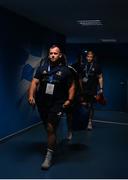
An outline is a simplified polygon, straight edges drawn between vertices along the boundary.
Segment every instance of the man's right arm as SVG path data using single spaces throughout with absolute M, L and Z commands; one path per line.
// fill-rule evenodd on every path
M 39 79 L 33 78 L 33 79 L 30 85 L 28 92 L 28 101 L 31 105 L 35 105 L 35 95 L 37 87 L 39 83 Z

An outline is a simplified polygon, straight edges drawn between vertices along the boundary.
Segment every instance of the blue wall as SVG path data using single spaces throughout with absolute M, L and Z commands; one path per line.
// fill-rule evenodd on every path
M 68 60 L 70 64 L 74 63 L 78 54 L 82 53 L 84 57 L 84 51 L 90 49 L 91 49 L 95 52 L 97 57 L 97 61 L 100 63 L 103 70 L 104 78 L 104 93 L 107 100 L 107 104 L 106 106 L 96 105 L 96 108 L 102 110 L 108 110 L 117 111 L 128 112 L 128 109 L 127 104 L 128 106 L 127 98 L 128 86 L 127 88 L 128 74 L 128 44 L 95 44 L 74 44 L 70 43 L 72 44 L 67 44 L 67 52 Z
M 63 48 L 65 44 L 65 38 L 64 36 L 53 31 L 47 28 L 41 26 L 11 12 L 5 9 L 0 8 L 0 21 L 1 25 L 0 32 L 0 61 L 3 63 L 0 63 L 0 83 L 1 81 L 0 91 L 0 139 L 6 136 L 16 132 L 33 124 L 40 121 L 40 120 L 37 114 L 37 111 L 32 109 L 28 104 L 27 99 L 27 94 L 26 92 L 32 78 L 33 74 L 41 59 L 43 57 L 47 54 L 47 50 L 51 44 L 55 43 L 59 43 Z

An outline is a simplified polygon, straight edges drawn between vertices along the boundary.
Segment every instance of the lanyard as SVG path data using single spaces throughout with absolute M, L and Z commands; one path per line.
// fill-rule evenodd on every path
M 49 78 L 50 83 L 53 82 L 53 75 L 50 75 Z M 51 68 L 49 63 L 48 68 L 48 72 L 50 72 Z
M 86 77 L 88 78 L 90 72 L 93 66 L 93 64 L 92 62 L 88 71 L 87 70 L 87 64 L 86 67 Z
M 50 63 L 48 66 L 48 72 L 50 72 L 51 68 L 50 67 Z

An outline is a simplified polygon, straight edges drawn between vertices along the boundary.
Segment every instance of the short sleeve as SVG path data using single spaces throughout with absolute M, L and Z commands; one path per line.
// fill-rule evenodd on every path
M 40 77 L 40 67 L 38 67 L 35 73 L 34 78 L 39 79 Z
M 74 73 L 75 72 L 72 72 L 69 68 L 68 71 L 68 85 L 70 86 L 75 79 L 76 79 Z
M 102 74 L 102 70 L 100 66 L 98 64 L 96 67 L 97 71 L 98 76 L 99 75 Z

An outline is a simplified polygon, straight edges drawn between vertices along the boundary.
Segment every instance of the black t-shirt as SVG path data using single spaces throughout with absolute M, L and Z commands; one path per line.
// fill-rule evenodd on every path
M 79 63 L 75 63 L 71 65 L 77 72 L 79 75 L 81 65 Z
M 40 66 L 37 70 L 35 74 L 34 78 L 39 79 L 39 86 L 37 94 L 37 101 L 47 106 L 47 105 L 57 101 L 57 102 L 64 103 L 65 100 L 68 99 L 68 94 L 69 88 L 73 80 L 73 76 L 68 67 L 67 66 L 59 65 L 54 66 L 50 66 L 49 63 L 45 63 L 42 67 Z
M 102 75 L 102 72 L 100 66 L 95 62 L 91 63 L 88 63 L 84 65 L 81 66 L 80 71 L 80 79 L 82 80 L 82 84 L 84 91 L 85 94 L 93 95 L 96 94 L 97 90 L 98 82 L 98 77 L 101 73 Z

